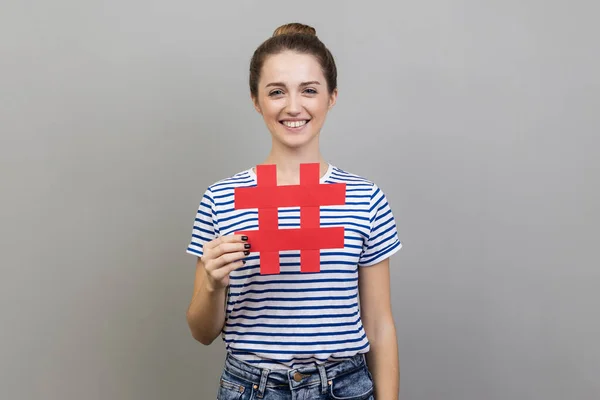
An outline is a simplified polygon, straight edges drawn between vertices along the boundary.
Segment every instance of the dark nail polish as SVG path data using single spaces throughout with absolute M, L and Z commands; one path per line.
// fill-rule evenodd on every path
M 249 248 L 252 246 L 249 244 L 245 244 L 244 247 L 248 249 Z
M 245 241 L 249 240 L 248 239 L 248 237 L 246 236 L 242 236 L 242 240 Z
M 245 264 L 246 264 L 246 260 L 242 260 L 242 263 Z
M 245 255 L 249 255 L 250 252 L 248 251 L 244 251 L 244 252 Z

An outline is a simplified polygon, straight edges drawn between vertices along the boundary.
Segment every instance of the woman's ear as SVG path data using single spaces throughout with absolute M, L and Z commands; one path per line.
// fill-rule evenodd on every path
M 330 109 L 336 104 L 337 100 L 338 93 L 338 89 L 336 87 L 330 95 L 329 102 L 329 106 L 328 108 Z
M 251 99 L 255 109 L 258 113 L 262 115 L 262 112 L 258 101 L 257 98 L 252 95 L 251 94 Z

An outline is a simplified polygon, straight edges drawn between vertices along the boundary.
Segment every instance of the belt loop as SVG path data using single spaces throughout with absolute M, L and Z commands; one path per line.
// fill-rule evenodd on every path
M 321 364 L 317 365 L 321 380 L 321 384 L 322 394 L 326 394 L 328 391 L 328 382 L 327 373 L 324 365 Z
M 261 398 L 265 395 L 264 394 L 266 387 L 268 376 L 271 370 L 264 368 L 262 371 L 260 383 L 258 389 L 257 397 Z

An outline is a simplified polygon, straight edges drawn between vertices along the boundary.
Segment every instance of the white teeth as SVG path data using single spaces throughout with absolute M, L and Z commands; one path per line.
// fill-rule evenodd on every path
M 283 121 L 283 124 L 289 127 L 294 128 L 296 128 L 305 125 L 307 121 L 305 120 L 303 121 Z

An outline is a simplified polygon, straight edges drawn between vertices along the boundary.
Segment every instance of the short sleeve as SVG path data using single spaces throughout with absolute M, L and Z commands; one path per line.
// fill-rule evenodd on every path
M 216 238 L 219 234 L 216 211 L 212 192 L 209 187 L 205 192 L 199 205 L 194 222 L 192 232 L 192 236 L 187 248 L 187 253 L 200 257 L 204 254 L 203 249 L 204 245 Z
M 359 266 L 370 266 L 386 259 L 398 251 L 403 246 L 398 237 L 397 228 L 394 216 L 384 193 L 378 186 L 374 184 L 370 200 L 370 207 L 369 211 L 370 217 L 370 232 L 363 245 L 363 250 L 358 263 Z

